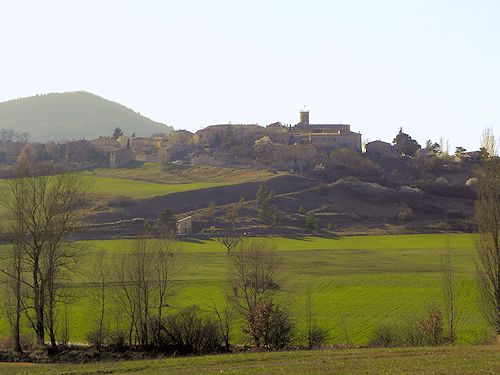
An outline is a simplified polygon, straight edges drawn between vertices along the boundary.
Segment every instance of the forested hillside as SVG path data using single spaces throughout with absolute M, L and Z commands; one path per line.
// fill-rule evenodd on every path
M 12 100 L 0 103 L 0 129 L 11 129 L 21 132 L 29 133 L 32 141 L 39 141 L 77 139 L 83 138 L 90 139 L 105 135 L 111 135 L 115 126 L 123 129 L 125 134 L 131 134 L 135 132 L 137 136 L 150 136 L 155 133 L 167 133 L 171 131 L 172 127 L 153 121 L 130 109 L 120 104 L 87 92 L 81 91 L 77 92 L 54 93 Z

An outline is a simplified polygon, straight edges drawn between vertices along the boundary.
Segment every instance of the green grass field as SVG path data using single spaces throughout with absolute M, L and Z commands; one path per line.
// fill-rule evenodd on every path
M 93 170 L 90 174 L 101 177 L 107 177 L 146 181 L 149 182 L 169 184 L 182 184 L 200 182 L 235 184 L 254 181 L 264 180 L 285 173 L 273 173 L 266 170 L 252 169 L 227 168 L 208 166 L 184 167 L 171 170 L 166 170 L 161 167 L 160 163 L 149 162 L 143 163 L 137 162 L 136 164 L 121 168 L 105 168 Z
M 281 374 L 480 374 L 498 374 L 500 370 L 500 346 L 488 346 L 393 349 L 366 349 L 306 351 L 263 353 L 251 353 L 135 361 L 129 361 L 87 364 L 56 364 L 0 363 L 0 373 L 6 375 L 22 374 L 39 375 L 47 375 L 70 374 L 74 375 L 107 374 L 139 374 L 143 375 L 170 374 Z
M 138 199 L 142 199 L 157 196 L 187 191 L 198 190 L 227 185 L 232 184 L 219 182 L 214 183 L 206 182 L 201 182 L 174 184 L 156 183 L 144 181 L 119 178 L 105 177 L 96 176 L 92 177 L 85 176 L 93 182 L 93 193 L 103 196 L 111 197 L 116 196 L 123 196 Z
M 286 238 L 271 239 L 285 258 L 285 267 L 280 282 L 282 290 L 278 297 L 289 309 L 300 330 L 302 330 L 305 305 L 305 289 L 311 288 L 316 317 L 319 324 L 330 329 L 330 340 L 332 344 L 362 345 L 367 343 L 375 327 L 381 323 L 398 324 L 417 317 L 423 313 L 430 304 L 442 304 L 441 250 L 445 243 L 445 235 L 398 235 L 392 236 L 364 236 L 333 239 L 310 237 L 294 239 Z M 208 314 L 212 311 L 211 297 L 220 305 L 223 301 L 226 288 L 228 257 L 222 245 L 215 240 L 187 240 L 179 244 L 178 259 L 178 274 L 174 284 L 177 294 L 170 302 L 170 311 L 175 311 L 190 305 L 197 305 Z M 459 304 L 458 343 L 463 344 L 473 344 L 483 342 L 488 338 L 488 332 L 477 305 L 478 298 L 475 286 L 474 263 L 475 252 L 471 235 L 459 234 L 451 236 L 454 266 L 459 282 Z M 112 265 L 118 253 L 129 251 L 131 244 L 129 240 L 83 241 L 82 246 L 83 266 L 70 285 L 77 297 L 71 304 L 70 336 L 72 341 L 83 341 L 88 330 L 88 318 L 91 314 L 91 303 L 86 295 L 91 288 L 87 276 L 91 267 L 91 260 L 94 254 L 104 251 Z M 117 306 L 109 315 L 112 326 L 124 320 Z M 6 320 L 0 323 L 0 336 L 8 335 Z M 245 343 L 245 338 L 237 328 L 234 342 Z
M 93 193 L 99 196 L 110 197 L 122 196 L 137 199 L 141 199 L 180 192 L 204 189 L 210 188 L 264 180 L 278 175 L 264 170 L 208 167 L 188 167 L 175 171 L 162 171 L 160 163 L 144 163 L 143 165 L 127 168 L 105 169 L 99 169 L 88 172 L 83 172 L 84 176 L 91 184 Z M 0 217 L 3 217 L 2 207 L 0 207 Z M 3 182 L 0 178 L 0 192 Z
M 98 169 L 91 172 L 85 172 L 85 177 L 93 183 L 93 189 L 96 194 L 104 196 L 122 196 L 139 199 L 180 192 L 204 189 L 215 187 L 265 180 L 276 175 L 263 170 L 247 169 L 237 169 L 210 167 L 206 166 L 200 167 L 188 167 L 173 171 L 163 171 L 159 163 L 145 163 L 134 167 L 110 169 Z

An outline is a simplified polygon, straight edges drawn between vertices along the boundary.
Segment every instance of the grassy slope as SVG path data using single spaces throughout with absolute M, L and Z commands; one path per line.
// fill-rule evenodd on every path
M 141 166 L 132 168 L 100 169 L 86 173 L 86 177 L 95 181 L 95 193 L 107 196 L 124 196 L 137 199 L 141 199 L 161 195 L 165 195 L 178 192 L 189 191 L 256 181 L 267 179 L 276 175 L 263 170 L 219 168 L 215 167 L 193 167 L 170 172 L 162 171 L 159 163 L 146 163 Z
M 409 235 L 405 236 L 379 236 L 351 237 L 339 239 L 311 238 L 296 239 L 278 238 L 273 240 L 285 257 L 285 270 L 281 282 L 282 290 L 279 297 L 289 308 L 300 329 L 303 328 L 304 290 L 311 286 L 318 324 L 330 328 L 331 343 L 366 344 L 374 328 L 381 323 L 402 323 L 422 313 L 431 302 L 441 303 L 440 250 L 445 242 L 445 235 Z M 178 257 L 177 296 L 171 300 L 171 312 L 196 303 L 209 314 L 211 309 L 210 294 L 219 305 L 223 303 L 223 291 L 226 286 L 227 262 L 228 258 L 222 245 L 214 240 L 198 241 L 183 241 Z M 470 235 L 452 235 L 455 267 L 460 285 L 460 320 L 458 328 L 459 343 L 465 344 L 481 342 L 488 336 L 483 320 L 476 305 L 477 295 L 475 290 L 473 261 L 474 257 L 473 243 Z M 87 297 L 81 297 L 72 303 L 71 340 L 83 340 L 88 329 L 88 319 L 91 303 Z M 97 252 L 104 251 L 112 263 L 118 253 L 128 251 L 131 244 L 128 240 L 111 240 L 107 241 L 89 241 L 81 244 L 88 259 Z M 92 263 L 88 260 L 71 285 L 82 295 L 90 291 L 87 275 Z M 117 307 L 110 311 L 112 324 L 123 320 Z M 0 335 L 9 334 L 4 320 L 0 327 Z M 243 343 L 245 339 L 237 329 L 234 340 Z
M 85 176 L 93 186 L 94 193 L 104 197 L 123 196 L 138 199 L 187 191 L 197 190 L 263 180 L 276 176 L 277 175 L 263 170 L 222 168 L 212 167 L 200 167 L 188 168 L 173 172 L 162 171 L 159 163 L 146 163 L 142 166 L 133 168 L 105 169 L 100 169 L 90 172 L 84 172 Z M 3 207 L 0 207 L 0 218 L 5 215 Z M 3 180 L 0 180 L 0 191 L 2 188 Z
M 220 186 L 229 185 L 225 183 L 215 183 L 203 182 L 176 184 L 170 184 L 156 183 L 134 180 L 129 180 L 121 178 L 101 177 L 91 177 L 94 182 L 94 192 L 99 195 L 111 197 L 114 196 L 123 196 L 138 199 L 142 199 L 161 195 L 165 195 L 179 192 L 204 189 Z
M 0 372 L 5 375 L 22 374 L 125 374 L 139 374 L 143 375 L 168 374 L 312 374 L 372 374 L 376 373 L 413 374 L 494 374 L 500 372 L 500 345 L 493 346 L 391 349 L 334 350 L 263 353 L 253 353 L 154 360 L 89 364 L 81 365 L 61 365 L 0 363 Z
M 235 184 L 261 180 L 264 180 L 277 175 L 265 170 L 251 169 L 241 169 L 204 166 L 181 168 L 177 170 L 169 171 L 163 170 L 159 163 L 148 162 L 134 167 L 110 169 L 98 169 L 93 172 L 94 175 L 102 177 L 124 178 L 134 180 L 139 180 L 158 183 L 171 184 L 202 183 L 216 183 Z

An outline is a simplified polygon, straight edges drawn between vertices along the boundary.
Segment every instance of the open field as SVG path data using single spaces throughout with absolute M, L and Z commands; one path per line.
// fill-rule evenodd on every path
M 490 346 L 389 349 L 366 349 L 307 351 L 260 353 L 252 353 L 136 361 L 89 364 L 56 364 L 0 363 L 0 373 L 7 375 L 22 374 L 40 375 L 71 374 L 138 374 L 145 375 L 168 374 L 337 374 L 402 374 L 498 374 L 500 370 L 500 346 Z
M 185 168 L 175 171 L 162 171 L 159 163 L 144 163 L 143 165 L 127 168 L 105 169 L 98 169 L 91 172 L 82 172 L 92 185 L 94 193 L 105 197 L 122 196 L 140 199 L 169 194 L 210 188 L 264 180 L 278 175 L 264 170 L 219 168 L 215 167 L 195 167 Z M 0 180 L 0 191 L 4 181 Z M 0 216 L 2 215 L 0 207 Z
M 161 195 L 165 195 L 179 192 L 204 189 L 221 186 L 228 185 L 231 183 L 221 183 L 200 182 L 190 183 L 168 184 L 126 179 L 122 178 L 102 177 L 98 176 L 92 177 L 85 177 L 88 178 L 93 182 L 93 193 L 103 196 L 111 197 L 116 196 L 122 196 L 137 199 L 142 199 Z
M 397 236 L 365 236 L 331 239 L 314 237 L 296 238 L 276 238 L 272 240 L 284 256 L 285 268 L 280 282 L 281 290 L 279 297 L 289 309 L 300 330 L 303 326 L 305 291 L 309 287 L 312 291 L 315 312 L 318 324 L 330 328 L 330 343 L 342 344 L 363 345 L 367 343 L 375 327 L 381 323 L 402 324 L 421 315 L 431 303 L 440 304 L 442 300 L 441 250 L 445 243 L 446 235 L 401 235 Z M 197 305 L 209 315 L 212 311 L 211 297 L 219 304 L 223 304 L 226 287 L 228 255 L 222 245 L 215 240 L 188 240 L 179 243 L 178 258 L 178 273 L 174 285 L 177 293 L 170 302 L 172 312 L 190 305 Z M 472 235 L 458 234 L 451 236 L 454 258 L 454 265 L 459 282 L 460 293 L 458 299 L 460 314 L 458 329 L 458 342 L 463 345 L 483 342 L 489 336 L 477 305 L 473 261 L 475 256 Z M 131 240 L 82 241 L 82 268 L 69 285 L 78 297 L 73 300 L 71 307 L 70 333 L 72 341 L 83 341 L 89 328 L 88 319 L 92 305 L 87 295 L 92 287 L 88 277 L 91 267 L 92 256 L 99 252 L 104 252 L 112 265 L 119 253 L 130 251 Z M 112 326 L 123 320 L 118 306 L 109 312 Z M 0 336 L 9 335 L 5 319 L 0 324 Z M 235 329 L 235 342 L 244 343 L 245 339 L 239 329 Z
M 263 180 L 277 176 L 265 170 L 221 168 L 208 166 L 183 168 L 175 171 L 163 171 L 159 163 L 144 163 L 133 167 L 110 169 L 99 169 L 85 173 L 88 179 L 94 180 L 94 192 L 100 195 L 109 196 L 123 196 L 137 199 L 141 199 L 181 192 L 197 190 Z
M 207 166 L 189 167 L 184 167 L 174 170 L 164 170 L 159 163 L 147 162 L 121 168 L 105 169 L 97 169 L 88 173 L 100 177 L 106 177 L 145 181 L 150 182 L 166 184 L 212 183 L 235 184 L 264 180 L 285 173 L 272 173 L 266 170 L 250 169 L 227 168 Z

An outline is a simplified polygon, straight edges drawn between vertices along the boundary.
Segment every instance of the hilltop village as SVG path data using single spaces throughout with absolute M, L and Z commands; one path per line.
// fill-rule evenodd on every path
M 310 124 L 308 111 L 301 111 L 299 124 L 286 126 L 276 122 L 265 127 L 254 124 L 225 124 L 211 125 L 194 133 L 183 130 L 173 131 L 165 138 L 137 138 L 121 135 L 116 141 L 120 147 L 110 151 L 110 167 L 119 167 L 133 160 L 183 164 L 194 166 L 205 165 L 224 167 L 230 166 L 245 167 L 272 167 L 281 169 L 302 171 L 311 166 L 317 157 L 338 148 L 349 148 L 361 152 L 361 134 L 351 131 L 350 126 L 342 124 Z M 98 139 L 93 144 L 99 144 Z
M 120 190 L 119 196 L 107 196 L 104 204 L 95 210 L 93 236 L 109 235 L 111 228 L 121 235 L 127 236 L 140 233 L 144 220 L 158 221 L 163 209 L 169 209 L 176 214 L 178 234 L 225 232 L 228 226 L 236 226 L 243 232 L 282 234 L 322 230 L 351 233 L 372 233 L 389 225 L 397 231 L 428 232 L 444 225 L 462 231 L 472 231 L 474 169 L 481 158 L 481 151 L 468 152 L 461 146 L 451 153 L 445 145 L 428 140 L 424 148 L 401 128 L 391 143 L 378 140 L 363 145 L 361 132 L 352 131 L 348 124 L 316 124 L 310 121 L 310 112 L 302 110 L 295 125 L 275 123 L 264 126 L 253 124 L 221 124 L 208 126 L 194 133 L 181 129 L 142 138 L 126 133 L 117 125 L 111 134 L 89 140 L 81 139 L 64 142 L 30 143 L 27 134 L 6 130 L 0 131 L 0 176 L 11 177 L 22 161 L 46 173 L 55 173 L 66 170 L 84 170 L 96 176 L 130 178 L 134 180 L 173 185 L 178 193 L 163 192 L 163 185 L 157 186 L 160 190 L 150 197 L 139 188 L 134 194 Z M 256 193 L 262 187 L 267 198 L 259 200 Z M 193 192 L 181 184 L 196 184 Z M 108 191 L 109 186 L 105 185 L 100 188 Z M 143 200 L 131 196 L 149 197 Z M 233 219 L 237 211 L 238 220 Z
M 295 171 L 303 171 L 313 167 L 321 162 L 321 158 L 336 149 L 345 148 L 361 152 L 362 148 L 361 133 L 352 131 L 349 124 L 310 124 L 308 111 L 301 111 L 299 122 L 295 125 L 284 125 L 278 122 L 264 127 L 256 124 L 225 124 L 211 125 L 194 133 L 186 130 L 175 130 L 167 134 L 160 134 L 150 137 L 137 137 L 125 134 L 118 128 L 113 136 L 104 136 L 91 140 L 82 139 L 59 143 L 31 144 L 25 149 L 28 142 L 2 142 L 0 148 L 4 162 L 15 162 L 21 154 L 47 161 L 64 163 L 66 167 L 81 169 L 97 167 L 121 167 L 134 161 L 170 163 L 177 165 L 196 166 L 205 165 L 221 167 L 231 167 L 272 168 Z M 389 156 L 393 152 L 391 144 L 379 142 L 373 148 Z

